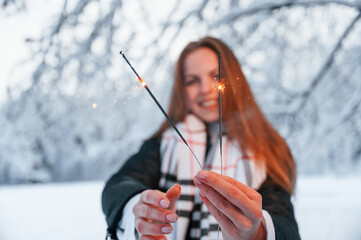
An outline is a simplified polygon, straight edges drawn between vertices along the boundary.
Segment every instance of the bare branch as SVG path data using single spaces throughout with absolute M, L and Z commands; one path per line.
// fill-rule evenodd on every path
M 342 43 L 351 31 L 355 24 L 361 17 L 361 11 L 351 22 L 340 37 L 338 41 L 318 73 L 311 82 L 311 84 L 308 88 L 302 95 L 302 99 L 303 99 L 297 110 L 293 111 L 296 116 L 304 107 L 310 96 L 315 90 L 317 86 L 320 82 L 327 71 L 331 66 L 335 58 L 336 53 L 341 49 Z
M 162 30 L 162 33 L 164 33 L 165 32 L 167 28 L 172 27 L 177 29 L 173 35 L 172 40 L 168 41 L 168 46 L 165 48 L 170 50 L 175 40 L 179 35 L 185 23 L 189 18 L 193 16 L 198 16 L 196 17 L 201 18 L 202 14 L 200 13 L 203 11 L 207 4 L 209 0 L 203 0 L 201 4 L 195 9 L 191 11 L 184 17 L 180 20 L 172 24 L 171 24 L 169 19 L 167 23 L 166 23 Z M 164 56 L 164 54 L 160 52 L 159 51 L 153 60 L 153 63 L 149 70 L 154 71 L 159 62 Z M 148 49 L 151 47 L 157 46 L 159 41 L 160 41 L 160 38 L 157 38 L 152 44 L 148 45 Z M 177 3 L 172 11 L 172 14 L 174 10 L 175 12 L 178 2 Z M 146 74 L 147 76 L 151 73 L 147 72 Z M 161 36 L 164 34 L 159 35 Z M 169 17 L 171 16 L 170 14 Z
M 24 0 L 3 0 L 0 2 L 1 8 L 5 9 L 10 7 L 14 7 L 15 9 L 19 11 L 20 10 L 24 10 L 26 6 L 25 7 L 25 3 Z
M 264 11 L 271 11 L 285 7 L 305 6 L 306 7 L 310 6 L 336 4 L 345 6 L 358 9 L 358 11 L 361 11 L 361 3 L 357 2 L 351 3 L 352 2 L 337 1 L 328 0 L 324 1 L 306 1 L 302 2 L 292 1 L 287 1 L 283 3 L 264 3 L 253 6 L 246 9 L 235 9 L 229 12 L 224 16 L 213 22 L 209 24 L 209 29 L 215 28 L 223 24 L 229 23 L 233 21 L 238 18 Z

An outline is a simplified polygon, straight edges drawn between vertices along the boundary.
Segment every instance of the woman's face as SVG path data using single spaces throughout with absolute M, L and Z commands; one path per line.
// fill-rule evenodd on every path
M 192 112 L 202 120 L 206 122 L 213 122 L 218 121 L 219 117 L 218 102 L 218 57 L 216 53 L 210 49 L 205 47 L 202 47 L 193 51 L 187 55 L 184 61 L 185 90 L 187 99 L 187 105 L 190 111 Z

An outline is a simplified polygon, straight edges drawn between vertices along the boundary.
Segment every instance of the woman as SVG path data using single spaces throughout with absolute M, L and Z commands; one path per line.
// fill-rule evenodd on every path
M 181 53 L 175 68 L 175 80 L 168 113 L 179 129 L 204 167 L 204 172 L 185 145 L 165 120 L 163 124 L 153 137 L 145 141 L 138 153 L 131 157 L 119 171 L 109 179 L 104 189 L 102 199 L 103 209 L 107 219 L 109 236 L 115 239 L 122 234 L 124 239 L 138 238 L 143 239 L 170 239 L 218 239 L 218 232 L 223 239 L 300 239 L 290 197 L 293 192 L 296 178 L 296 165 L 287 144 L 267 120 L 258 106 L 236 58 L 230 48 L 221 41 L 211 37 L 206 37 L 196 42 L 189 43 Z M 221 69 L 224 88 L 222 95 L 222 117 L 224 128 L 222 135 L 223 165 L 220 161 L 219 146 L 218 77 L 218 52 L 221 57 Z M 222 165 L 223 175 L 219 174 Z

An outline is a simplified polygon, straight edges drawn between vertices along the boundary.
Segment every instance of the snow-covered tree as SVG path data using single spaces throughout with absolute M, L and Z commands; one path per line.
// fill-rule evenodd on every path
M 8 88 L 7 102 L 0 107 L 0 126 L 2 130 L 0 141 L 0 183 L 37 182 L 103 178 L 119 167 L 127 157 L 135 151 L 143 139 L 153 133 L 164 119 L 162 115 L 145 91 L 141 87 L 118 52 L 122 50 L 162 104 L 166 108 L 172 84 L 173 66 L 180 51 L 190 41 L 208 35 L 219 37 L 231 46 L 239 59 L 260 105 L 271 121 L 291 145 L 301 173 L 314 173 L 333 172 L 342 173 L 360 171 L 361 155 L 361 80 L 361 1 L 239 1 L 235 0 L 219 1 L 208 0 L 194 1 L 112 1 L 74 0 L 64 2 L 55 15 L 48 22 L 40 35 L 30 36 L 25 40 L 31 53 L 29 58 L 17 66 L 13 78 L 21 79 L 20 83 Z M 25 2 L 2 0 L 2 13 L 21 11 L 27 11 L 34 0 Z M 6 14 L 2 14 L 2 21 L 6 21 Z

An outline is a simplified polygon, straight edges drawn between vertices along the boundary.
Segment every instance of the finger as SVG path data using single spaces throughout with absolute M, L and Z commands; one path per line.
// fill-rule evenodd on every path
M 169 224 L 161 223 L 155 223 L 146 221 L 146 219 L 142 218 L 137 218 L 135 221 L 135 226 L 138 232 L 139 233 L 145 235 L 159 235 L 168 234 L 172 232 L 173 231 L 173 227 Z
M 247 231 L 253 226 L 252 221 L 245 216 L 243 214 L 240 210 L 227 199 L 225 198 L 213 189 L 205 184 L 200 184 L 196 179 L 195 182 L 196 186 L 200 189 L 200 196 L 202 196 L 212 203 L 213 206 L 219 211 L 224 214 L 227 218 L 231 220 L 234 225 L 239 229 Z
M 142 235 L 139 240 L 167 240 L 167 238 L 163 235 L 154 236 L 150 235 Z
M 206 206 L 208 210 L 216 220 L 220 226 L 220 227 L 222 230 L 222 234 L 227 233 L 231 233 L 236 231 L 236 228 L 232 221 L 231 221 L 221 212 L 205 197 L 205 195 L 200 194 L 200 196 L 202 200 Z
M 142 203 L 144 204 L 136 204 L 133 209 L 133 212 L 136 217 L 140 217 L 151 220 L 161 222 L 172 223 L 176 221 L 177 219 L 177 215 L 173 212 L 172 211 L 163 209 L 146 204 Z
M 259 193 L 252 188 L 242 183 L 231 177 L 225 175 L 219 174 L 215 172 L 211 171 L 207 171 L 207 172 L 216 176 L 223 179 L 225 181 L 229 183 L 239 189 L 243 192 L 251 199 L 257 199 L 258 196 L 256 195 Z
M 258 200 L 252 200 L 246 196 L 244 192 L 233 185 L 214 174 L 210 174 L 209 171 L 199 171 L 194 178 L 209 186 L 218 192 L 218 193 L 231 202 L 242 211 L 245 215 L 254 219 L 258 219 L 262 214 L 262 199 L 260 195 Z M 253 188 L 252 191 L 256 191 Z
M 179 185 L 175 185 L 172 187 L 167 191 L 166 196 L 169 200 L 170 202 L 169 207 L 170 209 L 174 208 L 176 201 L 180 197 L 181 191 L 181 187 Z
M 207 186 L 212 188 L 225 198 L 228 199 L 237 207 L 243 212 L 247 212 L 247 207 L 251 204 L 249 199 L 243 192 L 227 182 L 220 178 L 208 173 L 208 171 L 199 171 L 195 177 L 194 178 L 195 182 L 197 186 L 198 187 L 202 185 L 207 185 Z
M 142 192 L 141 197 L 141 201 L 142 201 L 147 204 L 157 206 L 163 208 L 168 208 L 170 203 L 169 199 L 166 197 L 164 193 L 157 190 L 146 190 Z
M 221 178 L 227 182 L 229 182 L 231 186 L 233 186 L 242 191 L 251 201 L 248 202 L 252 203 L 249 205 L 250 215 L 254 220 L 259 220 L 262 216 L 263 215 L 262 210 L 262 198 L 261 194 L 252 188 L 242 183 L 231 177 L 219 174 L 218 173 L 209 171 L 208 173 L 212 174 L 213 175 L 217 178 L 217 177 Z

